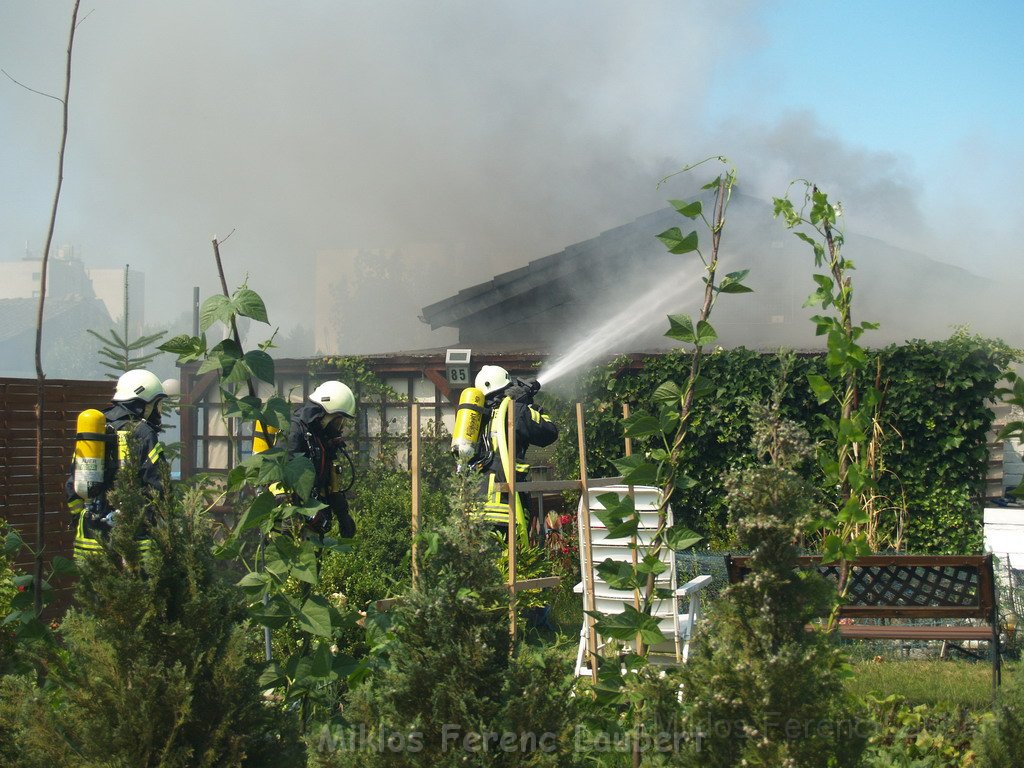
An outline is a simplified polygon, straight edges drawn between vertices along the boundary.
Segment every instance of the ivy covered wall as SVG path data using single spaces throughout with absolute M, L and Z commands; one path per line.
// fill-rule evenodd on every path
M 966 553 L 982 548 L 982 501 L 987 463 L 987 436 L 994 418 L 990 407 L 1000 380 L 1019 354 L 1003 343 L 960 333 L 940 342 L 914 341 L 873 351 L 875 358 L 866 370 L 879 378 L 885 397 L 882 421 L 879 490 L 885 510 L 881 524 L 885 539 L 909 552 Z M 780 356 L 741 349 L 715 351 L 704 359 L 702 373 L 706 384 L 696 410 L 687 457 L 687 474 L 699 482 L 677 490 L 672 502 L 677 519 L 706 535 L 714 548 L 730 546 L 722 481 L 731 470 L 751 465 L 751 403 L 767 403 L 780 371 Z M 616 475 L 612 460 L 622 455 L 621 404 L 646 410 L 656 387 L 665 381 L 683 382 L 691 356 L 675 352 L 638 361 L 622 358 L 581 374 L 572 393 L 541 394 L 565 431 L 555 453 L 556 477 L 578 476 L 578 450 L 574 437 L 572 403 L 581 398 L 585 402 L 589 475 Z M 820 417 L 829 416 L 818 405 L 805 379 L 808 373 L 825 374 L 823 355 L 800 355 L 791 368 L 783 408 L 786 416 L 805 425 L 818 442 L 828 439 Z M 820 472 L 808 466 L 808 476 L 818 480 Z M 646 449 L 642 441 L 635 441 L 634 452 Z M 820 488 L 823 501 L 834 490 Z

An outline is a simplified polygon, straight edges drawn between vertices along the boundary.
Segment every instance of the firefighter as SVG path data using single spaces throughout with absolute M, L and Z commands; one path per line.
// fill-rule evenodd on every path
M 482 520 L 507 536 L 509 513 L 508 494 L 499 492 L 495 484 L 507 482 L 514 461 L 516 481 L 525 481 L 530 467 L 525 462 L 527 450 L 532 445 L 545 448 L 558 438 L 558 428 L 540 407 L 534 405 L 533 398 L 540 387 L 538 382 L 526 382 L 511 378 L 507 370 L 499 366 L 484 365 L 475 379 L 475 386 L 485 394 L 484 418 L 481 430 L 484 444 L 479 469 L 487 474 L 486 500 L 481 513 Z M 528 541 L 530 508 L 521 495 L 517 492 L 515 513 L 518 540 L 524 544 Z M 515 457 L 510 457 L 508 449 L 508 408 L 515 409 Z
M 340 535 L 345 538 L 354 537 L 357 525 L 349 513 L 343 474 L 336 465 L 344 459 L 349 465 L 350 471 L 354 471 L 351 460 L 346 451 L 343 436 L 346 423 L 354 419 L 356 407 L 354 394 L 346 384 L 333 380 L 321 383 L 309 396 L 309 402 L 301 405 L 293 411 L 287 445 L 289 456 L 305 455 L 312 463 L 316 474 L 312 496 L 328 506 L 318 511 L 307 523 L 308 527 L 321 536 L 330 530 L 332 520 L 338 521 Z
M 75 531 L 74 551 L 77 556 L 101 549 L 115 522 L 117 512 L 108 502 L 107 495 L 113 484 L 118 471 L 133 452 L 141 485 L 154 497 L 163 491 L 164 447 L 159 441 L 161 426 L 161 401 L 167 396 L 160 380 L 151 372 L 139 369 L 126 372 L 118 379 L 111 404 L 101 412 L 89 409 L 79 417 L 79 424 L 93 424 L 88 433 L 80 428 L 77 436 L 75 464 L 66 484 L 66 498 Z M 82 460 L 83 455 L 92 457 L 92 464 Z M 149 547 L 142 533 L 143 551 Z M 97 449 L 89 451 L 89 443 Z

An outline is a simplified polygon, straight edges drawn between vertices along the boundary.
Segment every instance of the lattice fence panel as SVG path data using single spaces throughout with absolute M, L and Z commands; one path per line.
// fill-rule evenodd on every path
M 85 408 L 101 408 L 109 404 L 114 382 L 102 381 L 47 380 L 44 386 L 44 433 L 43 438 L 45 563 L 57 555 L 72 557 L 72 539 L 64 499 L 64 484 L 72 462 L 77 416 Z M 0 494 L 0 516 L 16 529 L 30 546 L 35 548 L 38 498 L 38 474 L 36 470 L 36 421 L 37 385 L 35 380 L 0 378 Z M 61 615 L 70 597 L 70 590 L 66 584 L 56 584 L 55 598 L 48 613 L 52 616 Z M 14 565 L 21 571 L 29 574 L 33 569 L 33 556 L 23 551 Z
M 979 575 L 977 566 L 965 565 L 954 566 L 855 566 L 850 569 L 846 605 L 863 606 L 973 607 L 980 606 Z M 819 574 L 838 584 L 839 568 L 836 564 L 818 566 Z

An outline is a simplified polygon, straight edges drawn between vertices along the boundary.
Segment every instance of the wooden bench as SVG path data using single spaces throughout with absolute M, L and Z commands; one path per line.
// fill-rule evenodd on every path
M 838 625 L 839 636 L 850 639 L 941 640 L 953 643 L 968 641 L 989 641 L 993 672 L 993 686 L 1000 685 L 1001 678 L 999 627 L 992 554 L 981 556 L 882 555 L 862 557 L 849 565 L 847 597 L 839 610 L 839 618 L 848 620 Z M 839 563 L 822 564 L 819 556 L 803 556 L 798 559 L 800 568 L 816 568 L 819 574 L 837 584 L 839 575 Z M 726 555 L 726 562 L 730 583 L 738 583 L 750 570 L 750 557 Z M 984 625 L 910 624 L 906 620 L 973 619 L 983 621 Z M 902 620 L 898 624 L 858 623 L 862 619 Z

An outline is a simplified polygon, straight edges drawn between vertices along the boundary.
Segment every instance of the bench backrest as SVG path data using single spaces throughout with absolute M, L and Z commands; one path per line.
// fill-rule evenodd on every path
M 880 555 L 863 557 L 849 564 L 847 597 L 840 609 L 841 617 L 906 618 L 976 618 L 994 622 L 996 605 L 992 555 L 978 556 Z M 815 569 L 824 577 L 838 584 L 839 563 L 822 564 L 819 556 L 798 557 L 800 567 Z M 738 583 L 750 570 L 750 556 L 725 556 L 730 583 Z

